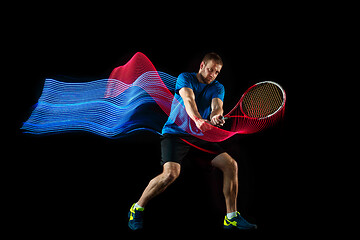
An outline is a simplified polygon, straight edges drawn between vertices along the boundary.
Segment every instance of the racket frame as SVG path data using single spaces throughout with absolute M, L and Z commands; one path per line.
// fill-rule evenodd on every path
M 258 83 L 257 83 L 247 89 L 244 93 L 240 99 L 240 100 L 232 110 L 225 116 L 222 118 L 225 120 L 229 119 L 229 117 L 227 117 L 231 112 L 237 108 L 240 103 L 240 108 L 243 115 L 248 118 L 257 119 L 261 120 L 272 116 L 278 112 L 284 107 L 286 100 L 286 96 L 285 92 L 281 86 L 277 83 L 272 81 L 263 81 Z M 282 104 L 281 105 L 277 110 L 270 114 L 264 117 L 260 118 L 256 118 L 248 116 L 244 113 L 242 106 L 242 102 L 247 93 L 253 88 L 261 84 L 265 84 L 263 83 L 268 83 L 276 85 L 281 91 L 283 98 Z

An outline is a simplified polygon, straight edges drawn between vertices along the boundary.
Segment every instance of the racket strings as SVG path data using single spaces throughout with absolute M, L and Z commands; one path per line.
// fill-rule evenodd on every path
M 275 113 L 282 105 L 284 100 L 282 92 L 280 88 L 274 84 L 268 83 L 264 83 L 256 86 L 249 90 L 245 95 L 242 102 L 242 110 L 245 115 L 249 117 L 256 118 L 263 118 Z

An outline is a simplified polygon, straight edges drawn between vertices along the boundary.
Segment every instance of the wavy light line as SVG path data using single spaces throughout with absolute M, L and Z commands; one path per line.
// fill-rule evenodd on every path
M 214 142 L 222 141 L 238 133 L 246 134 L 260 131 L 275 122 L 283 112 L 269 119 L 260 120 L 243 116 L 238 105 L 226 116 L 232 118 L 231 132 L 215 127 L 204 133 L 200 131 L 186 113 L 184 106 L 175 99 L 173 93 L 177 78 L 166 73 L 157 71 L 148 58 L 143 53 L 136 53 L 128 63 L 114 69 L 109 78 L 85 83 L 70 83 L 62 82 L 52 79 L 46 79 L 42 94 L 36 106 L 28 120 L 23 124 L 22 128 L 25 132 L 33 134 L 58 133 L 72 131 L 86 131 L 110 138 L 118 138 L 135 131 L 146 130 L 159 134 L 170 113 L 172 108 L 177 107 L 181 113 L 174 122 L 187 132 L 201 139 Z

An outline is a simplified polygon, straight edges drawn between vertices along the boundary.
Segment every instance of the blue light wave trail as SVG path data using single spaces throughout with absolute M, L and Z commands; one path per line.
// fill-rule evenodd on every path
M 128 84 L 120 82 L 117 84 L 123 84 L 126 90 L 117 96 L 109 98 L 105 97 L 107 86 L 109 79 L 103 79 L 90 82 L 74 83 L 62 82 L 52 79 L 46 79 L 42 94 L 31 115 L 22 127 L 25 133 L 37 134 L 69 132 L 70 131 L 86 131 L 109 138 L 117 138 L 125 136 L 136 131 L 143 130 L 149 131 L 161 135 L 161 129 L 169 116 L 158 107 L 159 101 L 166 101 L 162 98 L 154 99 L 154 95 L 151 96 L 142 88 L 140 83 L 144 81 L 150 81 L 156 77 L 160 77 L 165 85 L 170 91 L 174 91 L 177 78 L 163 72 L 155 71 L 149 71 L 138 77 L 132 84 Z M 168 101 L 162 104 L 169 104 Z
M 23 124 L 22 128 L 26 133 L 39 134 L 59 133 L 71 131 L 86 131 L 109 138 L 119 138 L 135 131 L 144 130 L 150 131 L 161 135 L 162 128 L 172 110 L 179 111 L 174 120 L 179 127 L 189 134 L 206 141 L 215 142 L 223 141 L 236 134 L 246 134 L 258 132 L 273 124 L 282 118 L 285 108 L 268 118 L 256 118 L 248 117 L 242 114 L 241 103 L 242 98 L 229 113 L 225 115 L 230 120 L 231 126 L 230 131 L 213 126 L 209 124 L 210 130 L 203 132 L 198 129 L 194 121 L 190 119 L 186 111 L 185 106 L 174 98 L 174 91 L 177 78 L 163 72 L 157 71 L 152 63 L 144 54 L 138 52 L 125 64 L 113 69 L 109 78 L 90 82 L 74 83 L 61 82 L 53 79 L 46 79 L 42 94 L 29 119 Z

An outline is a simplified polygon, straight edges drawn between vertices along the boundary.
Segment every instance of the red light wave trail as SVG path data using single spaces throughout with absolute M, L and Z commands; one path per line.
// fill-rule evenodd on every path
M 249 134 L 258 132 L 272 125 L 282 118 L 284 114 L 285 106 L 280 111 L 268 118 L 263 119 L 251 118 L 243 115 L 240 108 L 240 100 L 236 105 L 229 113 L 224 115 L 231 121 L 231 130 L 229 131 L 213 126 L 207 132 L 202 132 L 197 128 L 195 124 L 186 113 L 184 106 L 179 103 L 163 81 L 152 63 L 143 53 L 137 52 L 125 65 L 115 68 L 109 76 L 105 97 L 110 98 L 116 97 L 125 91 L 130 87 L 134 87 L 133 83 L 143 74 L 151 74 L 151 77 L 147 78 L 141 78 L 143 81 L 136 81 L 136 86 L 141 88 L 149 94 L 159 106 L 168 116 L 170 115 L 171 107 L 175 105 L 183 109 L 181 111 L 183 114 L 178 115 L 175 123 L 188 133 L 203 140 L 213 142 L 221 142 L 237 134 Z

